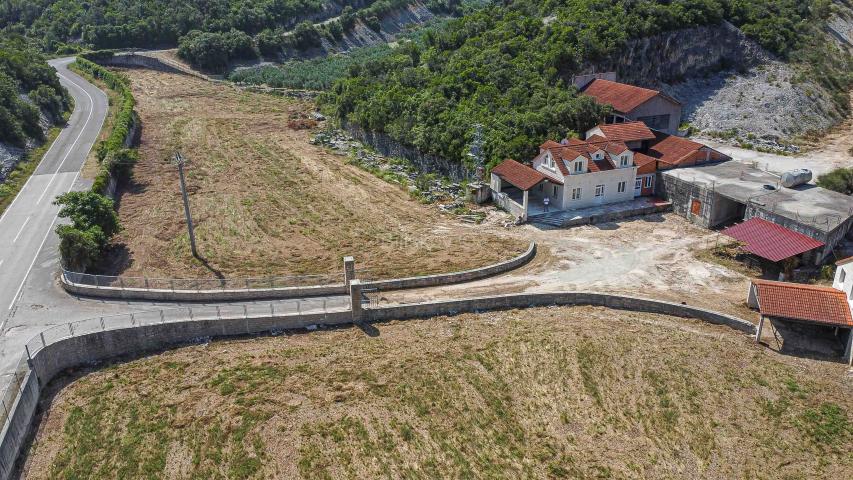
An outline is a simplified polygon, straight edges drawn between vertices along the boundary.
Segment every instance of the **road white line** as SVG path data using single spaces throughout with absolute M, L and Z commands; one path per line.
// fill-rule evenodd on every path
M 28 216 L 18 232 L 14 239 L 12 243 L 16 243 L 24 229 L 32 217 Z
M 85 89 L 57 71 L 57 75 L 65 80 L 81 89 L 88 98 L 90 102 L 90 107 L 88 116 L 80 132 L 72 144 L 67 150 L 65 155 L 53 175 L 49 183 L 35 205 L 39 205 L 60 171 L 65 162 L 82 136 L 87 131 L 87 127 L 92 117 L 95 107 L 94 100 L 91 96 Z

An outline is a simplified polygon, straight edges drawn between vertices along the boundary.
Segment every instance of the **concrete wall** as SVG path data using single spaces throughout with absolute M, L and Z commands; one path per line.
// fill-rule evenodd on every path
M 447 274 L 443 274 L 397 279 L 363 282 L 362 285 L 364 289 L 375 289 L 381 291 L 407 289 L 468 282 L 493 276 L 513 270 L 522 266 L 534 258 L 536 253 L 536 242 L 531 242 L 527 250 L 519 256 L 504 262 L 481 268 Z
M 599 306 L 615 309 L 669 315 L 688 318 L 694 318 L 716 324 L 724 325 L 749 334 L 755 334 L 755 325 L 748 321 L 720 313 L 686 305 L 641 298 L 604 294 L 576 292 L 560 292 L 562 293 L 516 294 L 449 301 L 438 301 L 415 304 L 364 309 L 365 319 L 371 321 L 428 317 L 473 312 L 557 305 L 574 306 Z
M 343 295 L 347 294 L 346 284 L 264 289 L 188 290 L 150 289 L 97 286 L 73 283 L 64 275 L 60 275 L 60 283 L 67 292 L 77 295 L 91 297 L 132 300 L 147 300 L 177 302 L 190 301 L 238 301 L 272 299 L 303 298 L 322 296 Z

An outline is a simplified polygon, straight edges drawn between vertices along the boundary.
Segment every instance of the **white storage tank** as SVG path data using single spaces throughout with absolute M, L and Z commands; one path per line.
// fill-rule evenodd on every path
M 805 184 L 812 180 L 812 172 L 807 169 L 798 169 L 794 170 L 788 171 L 781 175 L 781 185 L 787 188 L 791 188 Z

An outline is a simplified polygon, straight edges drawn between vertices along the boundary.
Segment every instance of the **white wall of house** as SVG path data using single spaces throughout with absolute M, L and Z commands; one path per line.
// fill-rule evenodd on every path
M 845 293 L 852 309 L 853 307 L 853 262 L 845 264 L 837 266 L 832 287 Z
M 571 162 L 566 162 L 569 172 L 574 172 L 576 162 L 581 164 L 581 173 L 571 173 L 567 175 L 563 175 L 558 167 L 550 168 L 548 158 L 549 152 L 545 151 L 533 160 L 533 168 L 543 172 L 563 182 L 564 186 L 558 186 L 557 191 L 561 196 L 553 199 L 555 208 L 568 210 L 633 200 L 634 196 L 634 189 L 636 174 L 636 168 L 633 164 L 633 152 L 627 151 L 619 155 L 611 155 L 600 150 L 599 154 L 610 156 L 615 165 L 621 165 L 621 155 L 626 157 L 627 166 L 611 170 L 592 173 L 588 172 L 588 164 L 589 160 L 582 156 Z M 554 159 L 555 163 L 562 160 Z

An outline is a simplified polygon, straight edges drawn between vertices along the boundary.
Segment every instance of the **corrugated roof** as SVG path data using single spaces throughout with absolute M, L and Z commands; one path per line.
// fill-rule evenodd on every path
M 597 125 L 608 140 L 626 142 L 633 141 L 652 140 L 656 138 L 654 133 L 650 130 L 644 122 L 638 121 L 631 122 Z
M 837 326 L 853 327 L 853 319 L 848 301 L 844 292 L 828 287 L 761 280 L 756 279 L 752 282 L 756 290 L 761 315 L 814 322 Z
M 825 245 L 824 243 L 800 233 L 760 218 L 754 217 L 742 223 L 723 230 L 722 233 L 743 242 L 747 251 L 766 259 L 773 261 L 780 261 Z
M 506 159 L 500 164 L 492 169 L 492 172 L 508 182 L 522 190 L 528 190 L 542 181 L 549 178 L 542 173 L 530 167 L 511 159 Z
M 584 94 L 594 97 L 599 103 L 612 105 L 616 111 L 623 113 L 628 113 L 649 100 L 660 94 L 660 92 L 653 90 L 602 79 L 596 79 L 591 82 L 582 90 Z

